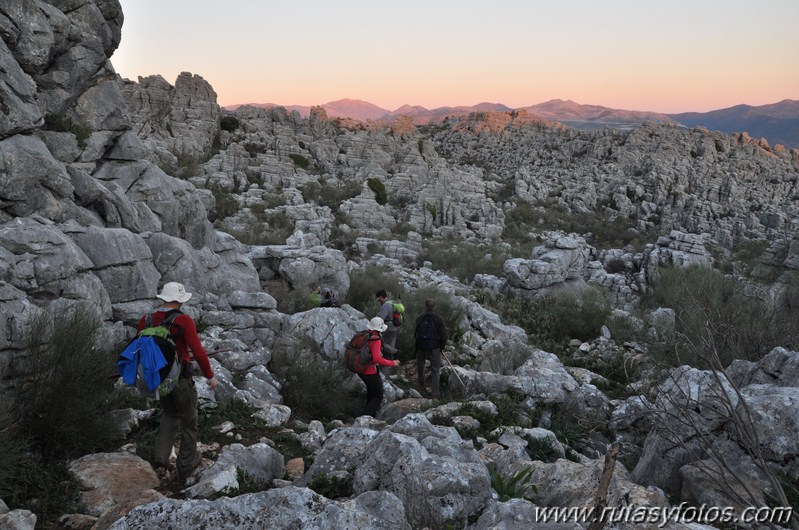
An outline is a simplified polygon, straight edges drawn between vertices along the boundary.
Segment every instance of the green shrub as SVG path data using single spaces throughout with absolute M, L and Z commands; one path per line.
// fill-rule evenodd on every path
M 397 275 L 390 269 L 385 267 L 367 266 L 353 271 L 350 275 L 350 286 L 347 296 L 347 303 L 365 314 L 370 318 L 377 315 L 379 307 L 374 294 L 379 290 L 386 290 L 389 295 L 404 300 L 405 290 L 400 284 Z
M 80 147 L 85 147 L 88 139 L 92 133 L 91 127 L 75 123 L 70 117 L 60 114 L 50 115 L 45 117 L 44 129 L 51 131 L 72 133 L 75 137 Z
M 525 428 L 531 428 L 535 419 L 530 417 L 523 404 L 526 399 L 525 395 L 511 391 L 501 394 L 492 396 L 491 400 L 497 408 L 497 415 L 495 419 L 497 426 L 504 425 L 513 425 Z
M 639 375 L 644 367 L 648 364 L 646 357 L 642 356 L 637 360 L 618 353 L 610 358 L 596 357 L 591 357 L 575 359 L 570 357 L 562 356 L 563 365 L 583 368 L 602 376 L 606 381 L 594 381 L 595 386 L 611 399 L 622 399 L 628 397 L 630 393 L 630 385 L 640 379 Z
M 494 466 L 488 466 L 488 469 L 492 487 L 499 497 L 499 502 L 505 502 L 514 498 L 524 498 L 525 493 L 531 489 L 537 493 L 537 488 L 532 482 L 532 468 L 528 467 L 521 470 L 507 477 L 501 475 Z
M 293 314 L 306 311 L 316 307 L 311 300 L 311 291 L 304 289 L 293 289 L 286 283 L 278 280 L 268 282 L 264 285 L 264 289 L 277 300 L 277 310 L 282 313 L 287 314 Z
M 480 365 L 479 370 L 483 372 L 490 372 L 505 375 L 511 375 L 531 357 L 532 353 L 532 349 L 530 346 L 516 342 L 511 342 L 500 345 L 496 345 L 483 354 L 483 359 Z
M 497 415 L 492 415 L 476 407 L 472 404 L 468 402 L 463 403 L 459 409 L 458 414 L 469 416 L 477 420 L 480 424 L 480 434 L 488 438 L 491 432 L 500 427 L 513 425 L 528 428 L 532 426 L 532 420 L 523 409 L 522 404 L 526 398 L 524 395 L 513 392 L 492 395 L 490 399 L 496 407 L 497 411 Z
M 440 242 L 425 242 L 423 250 L 416 259 L 419 264 L 429 260 L 435 269 L 439 270 L 451 275 L 465 283 L 471 282 L 476 274 L 490 274 L 501 277 L 503 269 L 504 262 L 512 256 L 507 251 L 497 246 L 473 245 L 464 243 Z
M 425 207 L 427 211 L 431 216 L 434 224 L 436 223 L 438 219 L 437 213 L 437 208 L 435 204 L 431 203 L 426 203 Z
M 503 233 L 503 239 L 508 242 L 530 242 L 530 232 L 540 232 L 544 230 L 559 230 L 569 233 L 583 234 L 588 242 L 599 249 L 624 247 L 629 244 L 636 248 L 642 248 L 651 234 L 639 231 L 637 220 L 621 216 L 612 218 L 600 211 L 585 213 L 570 211 L 566 205 L 549 198 L 540 200 L 533 204 L 520 202 L 513 208 L 505 212 L 505 229 Z
M 174 175 L 176 178 L 185 179 L 195 176 L 199 173 L 200 166 L 197 160 L 184 148 L 181 151 L 172 153 L 176 156 L 177 162 L 177 170 Z
M 559 457 L 559 453 L 553 446 L 549 439 L 544 438 L 527 439 L 528 444 L 525 449 L 531 459 L 549 463 L 555 462 Z
M 4 482 L 0 488 L 3 500 L 10 509 L 28 509 L 37 515 L 37 528 L 57 528 L 57 519 L 66 513 L 84 513 L 80 497 L 81 487 L 69 471 L 66 462 L 55 462 L 45 463 L 28 455 L 26 460 L 20 461 L 18 471 L 8 482 Z
M 255 218 L 260 222 L 266 221 L 265 220 L 266 205 L 262 202 L 260 203 L 255 203 L 250 206 L 250 211 Z
M 102 418 L 113 391 L 113 382 L 108 375 L 116 372 L 115 357 L 99 347 L 97 340 L 100 319 L 90 308 L 76 305 L 53 313 L 42 312 L 31 318 L 24 339 L 26 345 L 23 364 L 26 376 L 21 379 L 15 409 L 20 413 L 20 430 L 47 462 L 79 456 L 107 447 L 114 437 L 113 428 Z
M 239 433 L 245 432 L 257 441 L 263 435 L 270 431 L 263 420 L 253 416 L 256 411 L 255 407 L 239 399 L 232 399 L 228 401 L 212 403 L 207 406 L 200 404 L 198 419 L 198 430 L 200 439 L 206 443 L 217 442 L 224 444 L 230 443 L 230 438 L 218 430 L 217 426 L 226 420 L 234 423 Z
M 374 193 L 376 202 L 380 205 L 385 205 L 388 201 L 387 193 L 385 187 L 384 183 L 379 179 L 374 177 L 367 178 L 367 183 L 369 187 Z
M 308 488 L 327 498 L 332 499 L 346 498 L 351 496 L 354 492 L 353 487 L 353 478 L 351 474 L 347 474 L 346 478 L 334 475 L 329 475 L 325 473 L 318 473 L 308 484 Z
M 258 154 L 264 154 L 268 151 L 265 145 L 261 143 L 251 142 L 246 142 L 243 147 L 248 154 L 252 157 L 256 156 Z
M 346 258 L 351 259 L 356 255 L 357 251 L 355 244 L 357 232 L 354 230 L 345 228 L 345 224 L 348 228 L 352 223 L 351 219 L 340 211 L 336 211 L 334 215 L 334 219 L 329 238 L 329 246 L 342 252 Z
M 539 299 L 529 300 L 519 297 L 511 297 L 499 295 L 479 295 L 478 299 L 484 304 L 495 309 L 500 315 L 503 321 L 523 328 L 530 338 L 531 343 L 542 349 L 563 354 L 570 339 L 590 340 L 598 336 L 602 326 L 610 315 L 611 307 L 598 288 L 588 287 L 576 291 L 564 289 L 553 292 Z
M 261 205 L 261 214 L 263 215 L 265 209 L 273 209 L 282 206 L 286 205 L 286 196 L 282 193 L 271 193 L 266 196 L 263 201 Z M 257 210 L 253 209 L 254 213 Z
M 218 186 L 212 186 L 210 189 L 215 200 L 211 214 L 212 220 L 219 220 L 224 219 L 233 215 L 239 211 L 239 203 L 234 195 Z
M 793 340 L 790 320 L 759 298 L 745 294 L 742 286 L 732 279 L 711 268 L 698 266 L 681 268 L 664 268 L 660 270 L 660 279 L 653 288 L 648 303 L 656 306 L 672 308 L 676 314 L 677 335 L 674 344 L 659 350 L 660 361 L 673 365 L 688 364 L 701 368 L 711 367 L 710 359 L 717 353 L 724 367 L 736 359 L 756 361 L 776 346 L 787 344 Z
M 242 243 L 249 245 L 265 245 L 270 244 L 270 240 L 267 235 L 268 233 L 265 226 L 265 221 L 260 221 L 258 216 L 254 216 L 246 219 L 244 228 L 237 227 L 227 227 L 218 221 L 215 224 L 216 227 L 228 232 Z
M 588 434 L 575 416 L 568 414 L 555 414 L 552 418 L 549 430 L 552 431 L 560 442 L 570 447 L 579 449 L 583 444 Z
M 242 469 L 237 467 L 236 471 L 238 486 L 237 488 L 226 487 L 218 496 L 234 497 L 251 493 L 256 493 L 270 489 L 271 485 L 264 481 L 248 474 Z
M 297 167 L 299 167 L 303 169 L 307 169 L 309 167 L 310 163 L 309 159 L 302 155 L 294 153 L 290 153 L 289 156 Z
M 503 231 L 503 239 L 509 242 L 530 242 L 529 233 L 534 230 L 538 230 L 538 222 L 541 217 L 540 210 L 525 202 L 519 202 L 515 208 L 510 209 L 505 212 L 505 227 Z
M 327 361 L 322 358 L 307 345 L 298 345 L 288 340 L 275 346 L 273 356 L 269 366 L 271 372 L 277 376 L 283 385 L 281 392 L 287 406 L 291 408 L 294 415 L 306 421 L 317 419 L 328 421 L 335 419 L 351 419 L 359 415 L 364 403 L 357 391 L 350 391 L 348 382 L 352 374 L 348 372 L 341 362 Z
M 0 497 L 13 506 L 20 504 L 25 497 L 21 495 L 19 480 L 26 474 L 33 463 L 31 460 L 29 443 L 21 431 L 19 421 L 12 413 L 10 403 L 4 398 L 0 403 Z
M 337 212 L 341 203 L 360 194 L 361 188 L 361 184 L 356 182 L 338 181 L 332 185 L 313 181 L 306 184 L 300 188 L 305 202 L 310 202 L 315 201 L 321 206 L 326 206 L 330 208 L 333 213 Z
M 273 244 L 280 245 L 285 244 L 287 238 L 291 236 L 295 229 L 294 222 L 285 212 L 281 211 L 270 214 L 266 218 L 269 228 L 265 234 L 266 244 Z

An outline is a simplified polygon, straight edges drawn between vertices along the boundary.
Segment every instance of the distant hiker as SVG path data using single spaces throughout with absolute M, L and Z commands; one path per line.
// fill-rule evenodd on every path
M 396 359 L 396 340 L 399 327 L 398 323 L 394 321 L 394 303 L 389 298 L 386 290 L 378 290 L 375 294 L 377 300 L 380 305 L 377 316 L 383 320 L 387 328 L 382 335 L 384 354 L 387 359 Z
M 445 323 L 441 316 L 434 312 L 436 302 L 430 298 L 424 302 L 426 310 L 416 319 L 414 336 L 415 341 L 417 376 L 421 389 L 425 389 L 425 381 L 424 372 L 426 359 L 430 359 L 431 373 L 431 397 L 437 400 L 440 396 L 439 386 L 442 351 L 446 345 L 448 338 L 448 331 Z
M 318 307 L 341 307 L 338 297 L 338 293 L 333 289 L 327 287 L 321 288 L 323 287 L 316 286 L 313 290 L 311 297 L 311 300 L 314 305 Z
M 156 467 L 167 467 L 177 432 L 180 427 L 181 441 L 176 464 L 179 479 L 184 481 L 201 462 L 201 457 L 197 452 L 198 430 L 197 392 L 190 368 L 191 357 L 195 360 L 211 389 L 215 389 L 218 383 L 210 364 L 208 356 L 199 339 L 194 321 L 190 316 L 180 311 L 181 306 L 191 298 L 192 294 L 187 292 L 183 284 L 175 282 L 169 282 L 163 286 L 162 292 L 156 296 L 165 303 L 152 316 L 152 325 L 158 325 L 174 312 L 179 313 L 171 325 L 171 334 L 175 344 L 176 352 L 183 367 L 176 389 L 160 399 L 163 409 L 158 435 L 154 448 L 154 462 Z M 139 321 L 138 330 L 145 328 L 146 315 Z
M 381 333 L 386 332 L 387 326 L 380 317 L 375 317 L 370 320 L 367 326 L 370 335 L 369 340 L 369 345 L 371 353 L 372 365 L 367 367 L 363 372 L 358 374 L 366 386 L 367 392 L 364 414 L 374 417 L 378 410 L 383 399 L 383 388 L 381 376 L 376 366 L 400 366 L 400 360 L 389 360 L 384 358 L 382 354 L 382 344 Z
M 321 307 L 340 307 L 340 303 L 338 299 L 338 295 L 336 291 L 330 288 L 325 287 L 321 289 Z

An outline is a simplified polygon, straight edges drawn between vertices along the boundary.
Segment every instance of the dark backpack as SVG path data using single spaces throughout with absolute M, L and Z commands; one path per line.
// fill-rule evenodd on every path
M 419 321 L 416 327 L 415 337 L 416 343 L 416 348 L 420 350 L 432 350 L 439 347 L 438 332 L 434 318 L 430 315 L 424 315 Z
M 372 339 L 368 329 L 357 333 L 349 342 L 344 353 L 343 362 L 347 369 L 354 373 L 363 373 L 367 367 L 373 365 L 369 344 Z
M 180 329 L 173 321 L 182 313 L 178 310 L 173 310 L 168 313 L 160 325 L 153 327 L 153 315 L 149 314 L 145 319 L 145 326 L 127 346 L 119 356 L 117 366 L 124 383 L 135 387 L 141 396 L 156 400 L 166 396 L 176 387 L 183 367 L 176 353 L 176 349 L 171 331 L 174 326 Z

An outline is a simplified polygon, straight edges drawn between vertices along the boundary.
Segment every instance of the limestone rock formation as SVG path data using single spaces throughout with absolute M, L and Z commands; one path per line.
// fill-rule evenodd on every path
M 135 125 L 133 130 L 152 154 L 154 161 L 176 170 L 183 166 L 205 160 L 216 140 L 218 142 L 220 113 L 216 100 L 216 94 L 211 85 L 200 76 L 183 71 L 177 78 L 173 87 L 160 74 L 141 78 L 136 82 L 126 80 L 123 91 L 125 102 Z
M 198 321 L 219 386 L 196 385 L 204 412 L 242 402 L 269 435 L 244 445 L 236 424 L 225 426 L 231 441 L 208 452 L 217 458 L 185 495 L 204 498 L 236 490 L 240 470 L 274 487 L 268 491 L 211 501 L 162 499 L 149 464 L 127 451 L 87 455 L 72 463 L 72 474 L 85 485 L 86 514 L 69 514 L 70 522 L 116 528 L 212 526 L 216 528 L 311 527 L 406 528 L 532 524 L 535 507 L 581 505 L 591 500 L 606 448 L 614 441 L 622 447 L 607 500 L 613 505 L 668 506 L 665 494 L 700 505 L 738 502 L 713 479 L 743 477 L 734 492 L 761 491 L 751 502 L 766 503 L 767 480 L 729 414 L 749 410 L 769 468 L 796 478 L 797 353 L 790 347 L 777 348 L 757 362 L 736 361 L 728 371 L 740 394 L 710 372 L 684 366 L 671 371 L 665 381 L 652 371 L 626 386 L 627 399 L 609 399 L 600 368 L 638 366 L 647 348 L 635 343 L 616 344 L 608 328 L 570 345 L 572 355 L 592 368 L 566 367 L 559 357 L 534 345 L 526 331 L 476 302 L 480 291 L 533 298 L 561 289 L 600 288 L 615 305 L 614 315 L 654 341 L 666 341 L 679 327 L 679 314 L 665 306 L 635 315 L 642 294 L 656 284 L 661 266 L 727 266 L 752 292 L 791 308 L 792 281 L 799 266 L 799 154 L 739 136 L 648 123 L 631 130 L 576 131 L 523 113 L 477 113 L 417 129 L 407 120 L 386 124 L 334 119 L 317 107 L 306 118 L 282 108 L 220 111 L 213 88 L 201 76 L 182 72 L 173 86 L 157 74 L 134 82 L 120 80 L 108 59 L 121 39 L 122 11 L 117 0 L 6 0 L 0 10 L 0 292 L 0 395 L 25 378 L 25 336 L 30 320 L 47 311 L 87 307 L 97 314 L 103 346 L 129 339 L 140 316 L 154 308 L 159 287 L 178 280 L 196 295 L 183 309 Z M 271 372 L 275 346 L 299 343 L 308 359 L 338 360 L 347 340 L 366 325 L 367 316 L 348 305 L 282 314 L 286 299 L 321 284 L 348 295 L 351 273 L 369 265 L 389 271 L 407 291 L 438 289 L 459 312 L 443 373 L 454 401 L 444 404 L 425 399 L 402 372 L 384 380 L 386 406 L 377 417 L 321 423 L 320 418 L 297 418 L 285 382 Z M 531 468 L 538 490 L 504 503 L 493 498 L 488 463 L 508 474 Z M 500 255 L 497 268 L 470 281 L 439 267 L 463 244 L 478 250 L 480 264 Z M 610 426 L 575 443 L 558 434 L 552 416 L 568 413 L 574 421 L 592 420 Z M 283 481 L 284 458 L 271 438 L 285 437 L 315 459 L 310 467 L 291 465 L 296 484 Z M 0 505 L 0 525 L 33 526 L 39 514 Z M 307 488 L 324 474 L 352 487 L 331 500 Z M 152 412 L 122 409 L 111 414 L 122 437 Z M 527 355 L 522 364 L 491 370 L 490 352 L 519 348 Z M 711 446 L 723 448 L 725 470 L 708 478 Z M 532 447 L 545 445 L 556 460 L 545 463 Z M 748 251 L 754 256 L 743 268 L 735 261 Z

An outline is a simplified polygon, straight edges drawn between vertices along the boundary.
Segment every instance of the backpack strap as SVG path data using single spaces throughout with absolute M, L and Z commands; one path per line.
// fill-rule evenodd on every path
M 172 327 L 177 328 L 178 332 L 174 336 L 175 338 L 180 336 L 182 333 L 182 328 L 178 325 L 173 322 L 179 316 L 183 314 L 179 309 L 171 309 L 167 314 L 161 324 L 161 326 L 167 327 L 170 331 L 170 334 L 172 334 Z
M 171 335 L 173 327 L 178 329 L 178 333 L 174 334 L 174 337 L 179 337 L 182 332 L 182 328 L 178 325 L 174 323 L 174 320 L 183 313 L 178 309 L 169 310 L 160 325 L 169 329 Z M 153 319 L 154 313 L 148 313 L 145 318 L 144 328 L 153 327 Z

